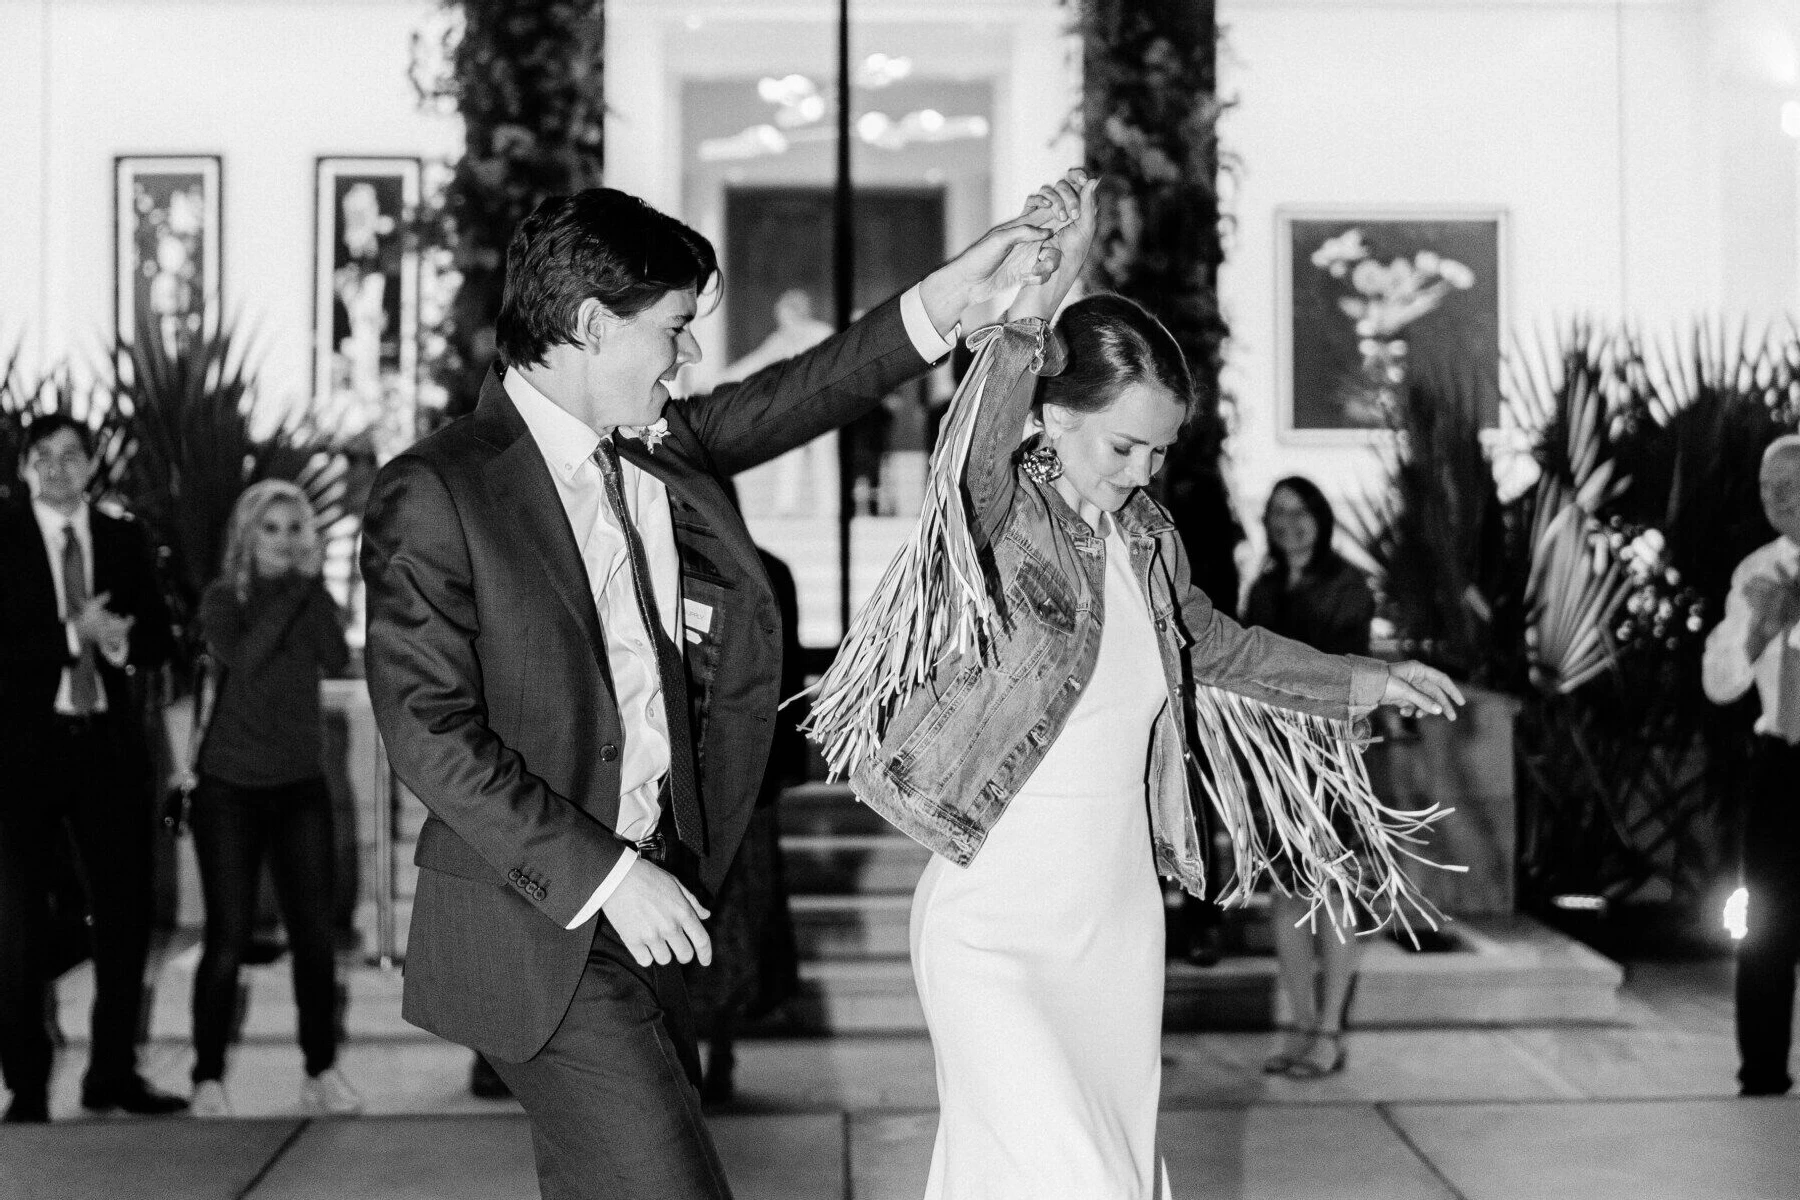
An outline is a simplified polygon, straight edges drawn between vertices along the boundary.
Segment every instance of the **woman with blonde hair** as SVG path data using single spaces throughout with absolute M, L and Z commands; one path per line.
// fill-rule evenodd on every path
M 305 1073 L 300 1092 L 302 1106 L 315 1112 L 345 1115 L 360 1110 L 362 1101 L 335 1066 L 332 813 L 321 765 L 319 682 L 324 674 L 341 670 L 348 660 L 342 614 L 321 583 L 322 552 L 315 513 L 304 491 L 286 480 L 265 480 L 248 487 L 232 511 L 220 576 L 204 593 L 199 628 L 222 678 L 199 757 L 191 823 L 205 902 L 205 933 L 193 996 L 195 1116 L 229 1116 L 232 1110 L 222 1083 L 240 968 L 252 932 L 261 867 L 267 859 L 289 941 Z

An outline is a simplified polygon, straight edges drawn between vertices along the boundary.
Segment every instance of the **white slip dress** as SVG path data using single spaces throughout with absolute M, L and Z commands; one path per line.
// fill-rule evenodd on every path
M 1058 738 L 965 869 L 934 855 L 914 891 L 910 935 L 915 979 L 933 1041 L 940 1114 L 926 1197 L 937 1200 L 1168 1200 L 1169 1186 L 1156 1146 L 1164 972 L 1164 921 L 1148 818 L 1147 773 L 1151 727 L 1168 697 L 1153 622 L 1118 526 L 1108 519 L 1102 636 L 1094 674 Z

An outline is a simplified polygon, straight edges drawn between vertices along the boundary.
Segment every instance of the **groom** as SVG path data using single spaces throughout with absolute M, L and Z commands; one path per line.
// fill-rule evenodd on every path
M 368 601 L 367 675 L 376 718 L 396 773 L 431 810 L 417 845 L 419 872 L 405 982 L 405 1018 L 487 1056 L 529 1114 L 544 1198 L 729 1198 L 693 1084 L 699 1062 L 678 963 L 712 958 L 702 920 L 740 840 L 763 774 L 780 684 L 780 620 L 767 575 L 723 481 L 874 409 L 883 396 L 948 353 L 963 310 L 1055 268 L 1042 231 L 1021 220 L 997 227 L 947 265 L 814 349 L 705 396 L 672 403 L 666 385 L 700 355 L 690 325 L 718 274 L 714 248 L 695 231 L 621 191 L 593 189 L 544 201 L 512 237 L 494 364 L 473 412 L 389 462 L 375 479 L 361 557 Z

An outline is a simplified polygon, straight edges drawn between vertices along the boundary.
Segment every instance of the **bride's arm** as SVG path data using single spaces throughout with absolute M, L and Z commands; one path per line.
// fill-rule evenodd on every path
M 1049 324 L 1083 269 L 1095 230 L 1097 178 L 1090 180 L 1080 168 L 1071 170 L 1066 177 L 1037 191 L 1027 202 L 1026 213 L 1039 213 L 1047 224 L 1061 225 L 1049 244 L 1060 258 L 1052 275 L 1041 284 L 1023 288 L 981 350 L 962 387 L 982 387 L 963 479 L 983 541 L 990 541 L 1005 524 L 1017 490 L 1012 458 L 1022 440 L 1038 375 L 1059 373 L 1063 363 L 1063 347 Z

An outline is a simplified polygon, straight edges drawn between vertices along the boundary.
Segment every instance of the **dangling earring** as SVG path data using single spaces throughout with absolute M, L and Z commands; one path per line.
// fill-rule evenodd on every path
M 1038 484 L 1048 484 L 1063 474 L 1063 464 L 1054 446 L 1046 439 L 1040 439 L 1035 446 L 1020 455 L 1020 465 L 1026 476 Z

